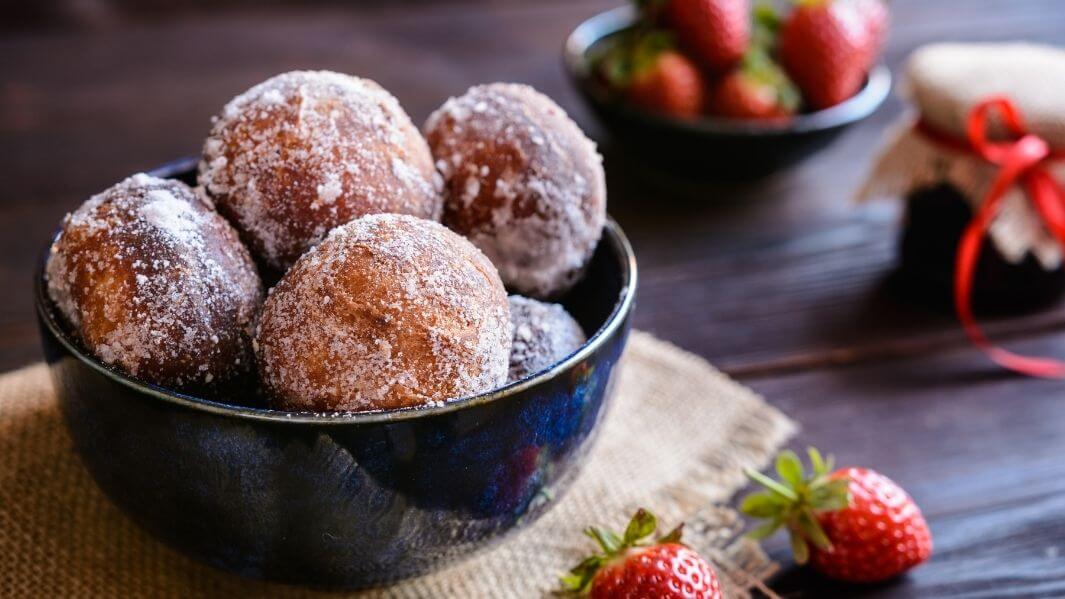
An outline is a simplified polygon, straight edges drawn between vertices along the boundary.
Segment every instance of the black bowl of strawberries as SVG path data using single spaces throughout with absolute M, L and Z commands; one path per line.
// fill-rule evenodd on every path
M 565 41 L 564 62 L 571 79 L 610 133 L 628 152 L 673 174 L 700 179 L 731 179 L 761 177 L 789 166 L 820 150 L 849 125 L 870 116 L 885 100 L 891 88 L 891 71 L 876 62 L 887 29 L 888 11 L 882 0 L 800 0 L 784 14 L 765 4 L 750 10 L 748 0 L 640 0 L 637 7 L 627 6 L 601 13 L 580 24 Z

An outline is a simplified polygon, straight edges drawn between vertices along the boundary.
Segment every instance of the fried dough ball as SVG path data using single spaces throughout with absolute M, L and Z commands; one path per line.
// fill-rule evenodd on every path
M 517 295 L 512 295 L 508 298 L 510 309 L 512 328 L 512 346 L 509 364 L 508 382 L 516 381 L 543 370 L 568 356 L 581 347 L 586 341 L 585 333 L 577 321 L 559 304 L 543 302 Z
M 472 240 L 496 265 L 505 284 L 516 292 L 540 298 L 555 297 L 570 288 L 580 276 L 598 242 L 605 221 L 606 193 L 602 161 L 593 144 L 555 102 L 526 85 L 495 83 L 473 87 L 460 97 L 450 99 L 429 117 L 424 129 L 438 169 L 445 179 L 444 224 Z
M 435 222 L 404 215 L 383 214 L 363 217 L 334 229 L 325 240 L 300 258 L 268 295 L 258 325 L 257 348 L 262 382 L 277 407 L 288 410 L 335 411 L 373 411 L 434 404 L 499 387 L 506 381 L 511 340 L 507 295 L 492 263 L 468 241 Z
M 233 99 L 214 120 L 213 127 L 205 143 L 198 178 L 214 200 L 220 212 L 235 224 L 254 254 L 274 270 L 282 271 L 336 226 L 363 215 L 377 213 L 403 213 L 438 221 L 442 210 L 441 184 L 426 143 L 394 97 L 373 81 L 326 71 L 295 71 L 273 77 Z
M 61 231 L 50 250 L 46 268 L 48 294 L 86 347 L 101 360 L 137 378 L 158 385 L 188 390 L 220 388 L 253 372 L 252 321 L 262 299 L 262 287 L 250 255 L 229 223 L 208 206 L 207 200 L 183 183 L 137 174 L 90 198 L 64 220 Z

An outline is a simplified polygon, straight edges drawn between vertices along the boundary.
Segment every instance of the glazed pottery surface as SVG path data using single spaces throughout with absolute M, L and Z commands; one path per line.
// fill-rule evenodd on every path
M 490 393 L 451 401 L 443 406 L 364 414 L 287 413 L 264 408 L 256 388 L 248 388 L 245 396 L 208 399 L 191 397 L 134 380 L 97 361 L 76 342 L 47 296 L 42 268 L 34 284 L 43 345 L 63 415 L 78 454 L 104 493 L 131 518 L 162 541 L 198 559 L 241 575 L 320 587 L 357 588 L 378 585 L 432 571 L 536 520 L 555 504 L 576 477 L 610 401 L 615 368 L 627 338 L 636 282 L 635 260 L 620 228 L 610 221 L 583 281 L 561 300 L 591 336 L 579 351 L 547 370 Z M 161 167 L 152 173 L 192 181 L 195 163 L 191 158 Z

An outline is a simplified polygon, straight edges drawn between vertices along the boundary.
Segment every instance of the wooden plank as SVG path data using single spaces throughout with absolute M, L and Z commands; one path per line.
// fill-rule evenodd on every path
M 869 588 L 832 584 L 810 572 L 788 568 L 774 581 L 773 588 L 790 597 L 1028 597 L 1065 595 L 1065 460 L 1065 406 L 1062 383 L 1011 376 L 977 359 L 964 348 L 938 354 L 757 380 L 746 381 L 804 426 L 793 446 L 798 450 L 810 444 L 835 454 L 840 464 L 873 467 L 897 481 L 917 500 L 932 528 L 936 548 L 931 562 L 899 581 Z M 1065 353 L 1065 339 L 1051 334 L 1023 342 L 1017 347 L 1028 352 Z M 783 538 L 777 537 L 767 546 L 785 565 L 790 562 Z
M 869 206 L 837 221 L 787 234 L 750 234 L 745 248 L 731 241 L 697 241 L 701 234 L 676 228 L 671 247 L 637 239 L 636 246 L 642 269 L 636 324 L 707 357 L 730 374 L 747 375 L 795 370 L 938 350 L 968 343 L 952 313 L 942 306 L 934 305 L 893 283 L 897 230 L 895 213 L 886 206 Z M 989 318 L 981 321 L 993 337 L 1004 341 L 1025 334 L 1065 328 L 1065 305 L 1059 304 L 1030 314 Z

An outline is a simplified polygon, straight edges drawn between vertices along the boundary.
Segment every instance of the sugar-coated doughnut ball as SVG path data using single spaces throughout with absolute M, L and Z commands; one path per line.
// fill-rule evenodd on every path
M 373 81 L 331 72 L 296 71 L 275 76 L 233 99 L 216 118 L 204 148 L 199 174 L 200 182 L 212 196 L 220 212 L 233 222 L 255 255 L 275 270 L 283 270 L 336 226 L 363 215 L 377 213 L 399 213 L 439 220 L 442 205 L 441 182 L 424 139 L 394 97 Z
M 90 198 L 64 220 L 61 231 L 50 250 L 46 268 L 48 294 L 86 347 L 101 360 L 142 380 L 164 386 L 188 389 L 219 388 L 254 371 L 252 323 L 263 296 L 261 284 L 249 253 L 230 224 L 210 207 L 206 199 L 183 183 L 137 174 Z
M 472 240 L 496 265 L 505 284 L 516 292 L 542 298 L 557 296 L 577 281 L 599 240 L 605 219 L 606 193 L 602 161 L 594 145 L 556 103 L 527 85 L 497 83 L 473 87 L 460 97 L 450 99 L 427 119 L 425 133 L 437 165 L 445 180 L 444 223 Z
M 509 366 L 508 381 L 516 381 L 543 370 L 561 360 L 581 347 L 586 340 L 585 333 L 577 321 L 559 304 L 543 302 L 517 295 L 512 295 L 508 298 L 510 309 L 512 328 L 512 346 Z
M 257 351 L 262 382 L 277 407 L 289 410 L 338 411 L 370 411 L 433 404 L 495 388 L 506 381 L 511 340 L 507 295 L 492 263 L 467 240 L 435 222 L 404 215 L 383 214 L 363 217 L 334 229 L 325 240 L 300 258 L 270 293 L 264 305 L 257 332 Z

